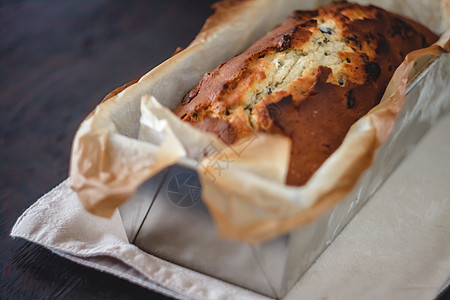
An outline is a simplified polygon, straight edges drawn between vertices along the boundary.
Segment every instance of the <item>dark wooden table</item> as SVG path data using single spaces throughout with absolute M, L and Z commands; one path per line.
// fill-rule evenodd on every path
M 32 0 L 24 1 L 2 1 L 0 3 L 0 280 L 0 299 L 163 299 L 167 298 L 120 279 L 76 264 L 64 259 L 37 245 L 9 237 L 9 232 L 19 215 L 42 195 L 68 176 L 70 148 L 75 131 L 82 120 L 109 91 L 140 76 L 170 56 L 178 46 L 185 47 L 193 39 L 205 20 L 212 12 L 210 6 L 214 0 L 128 1 L 42 1 Z
M 170 56 L 178 46 L 186 46 L 200 29 L 206 17 L 212 13 L 209 7 L 215 0 L 127 1 L 36 1 L 4 1 L 0 1 L 0 299 L 164 299 L 167 298 L 120 279 L 76 264 L 64 259 L 41 247 L 19 239 L 12 239 L 9 235 L 12 226 L 21 213 L 43 194 L 67 177 L 71 143 L 76 129 L 83 119 L 109 91 L 140 76 Z M 450 295 L 448 291 L 440 296 L 443 300 Z

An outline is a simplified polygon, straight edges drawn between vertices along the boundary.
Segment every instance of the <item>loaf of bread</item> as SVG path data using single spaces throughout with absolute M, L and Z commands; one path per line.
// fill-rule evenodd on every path
M 184 98 L 174 112 L 183 120 L 204 131 L 214 133 L 226 143 L 231 144 L 255 131 L 261 131 L 284 135 L 290 138 L 292 143 L 290 164 L 286 181 L 288 185 L 303 185 L 330 155 L 339 147 L 351 125 L 378 104 L 391 77 L 408 52 L 425 47 L 437 40 L 437 36 L 423 26 L 374 6 L 362 6 L 350 3 L 336 3 L 329 6 L 309 11 L 297 11 L 280 26 L 260 39 L 246 51 L 221 65 L 211 72 L 204 75 L 197 85 Z

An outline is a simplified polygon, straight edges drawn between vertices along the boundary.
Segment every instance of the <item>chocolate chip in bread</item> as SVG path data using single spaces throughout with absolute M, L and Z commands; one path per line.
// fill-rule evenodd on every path
M 291 157 L 286 183 L 290 185 L 303 185 L 330 155 L 339 147 L 351 125 L 378 104 L 391 77 L 408 52 L 425 47 L 437 40 L 437 36 L 423 26 L 374 6 L 363 6 L 351 3 L 336 3 L 329 6 L 309 11 L 297 11 L 280 26 L 260 39 L 246 51 L 221 65 L 211 72 L 204 75 L 195 88 L 186 95 L 179 106 L 174 111 L 181 119 L 204 131 L 215 133 L 225 142 L 231 144 L 255 130 L 285 135 L 292 140 Z

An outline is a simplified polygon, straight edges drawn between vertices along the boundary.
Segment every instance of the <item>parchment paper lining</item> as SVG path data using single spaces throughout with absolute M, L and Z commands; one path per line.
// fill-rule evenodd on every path
M 259 1 L 248 1 L 232 17 L 218 5 L 217 11 L 195 41 L 186 49 L 145 75 L 136 83 L 131 85 L 101 104 L 81 125 L 76 135 L 72 151 L 70 177 L 71 185 L 87 210 L 99 216 L 110 217 L 118 206 L 133 194 L 141 183 L 164 168 L 177 163 L 189 164 L 198 171 L 202 185 L 202 196 L 216 222 L 221 235 L 247 242 L 260 242 L 281 234 L 314 219 L 349 193 L 362 173 L 370 166 L 376 151 L 388 137 L 398 114 L 402 107 L 407 84 L 424 63 L 416 63 L 421 59 L 427 61 L 445 52 L 443 48 L 435 46 L 410 53 L 395 73 L 380 104 L 353 125 L 340 148 L 326 161 L 304 187 L 289 187 L 284 184 L 289 158 L 290 141 L 284 137 L 266 134 L 258 134 L 233 146 L 226 146 L 214 136 L 199 131 L 178 119 L 170 110 L 203 73 L 235 53 L 245 49 L 248 45 L 231 36 L 232 32 L 244 27 L 250 41 L 261 35 L 261 23 L 265 31 L 295 8 L 309 8 L 316 7 L 329 1 L 311 1 L 299 4 L 294 1 Z M 443 30 L 445 13 L 439 11 L 447 2 L 442 0 L 440 8 L 435 5 L 423 7 L 427 12 L 414 19 L 425 24 L 426 16 L 435 31 Z M 390 7 L 392 11 L 411 17 L 411 3 L 417 6 L 421 1 L 404 1 L 406 6 Z M 448 31 L 438 43 L 449 51 Z M 205 58 L 205 53 L 215 53 L 212 58 Z M 376 4 L 382 7 L 388 1 Z M 437 23 L 436 16 L 441 18 Z

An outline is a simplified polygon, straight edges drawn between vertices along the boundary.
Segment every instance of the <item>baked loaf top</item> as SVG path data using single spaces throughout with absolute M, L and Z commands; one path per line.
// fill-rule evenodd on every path
M 292 143 L 290 164 L 286 183 L 290 185 L 303 185 L 329 156 L 339 147 L 351 125 L 378 104 L 391 77 L 408 52 L 425 47 L 437 40 L 437 36 L 421 25 L 373 6 L 362 6 L 351 3 L 337 3 L 329 6 L 309 11 L 297 11 L 280 26 L 260 39 L 245 52 L 222 64 L 210 73 L 206 73 L 195 88 L 187 94 L 174 112 L 183 120 L 202 130 L 214 133 L 225 142 L 230 144 L 254 131 L 262 131 L 282 134 L 290 138 Z

